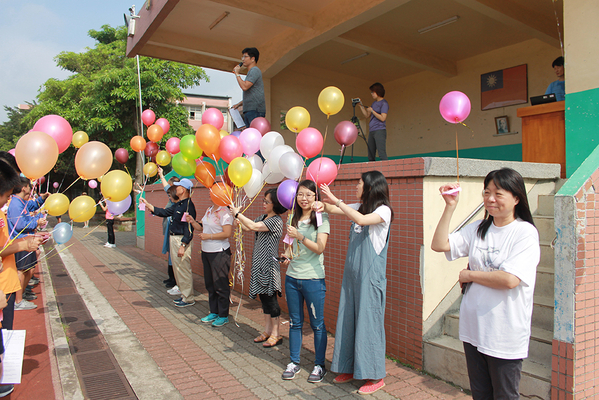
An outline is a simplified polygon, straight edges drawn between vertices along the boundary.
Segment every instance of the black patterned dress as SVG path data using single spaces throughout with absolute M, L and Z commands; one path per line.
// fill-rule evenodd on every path
M 283 219 L 278 215 L 268 218 L 264 214 L 254 220 L 254 222 L 263 222 L 270 231 L 261 232 L 257 232 L 253 253 L 250 282 L 249 297 L 255 299 L 258 294 L 266 294 L 270 296 L 276 293 L 281 297 L 281 282 L 279 262 L 274 258 L 278 257 L 279 243 L 281 239 L 283 231 Z

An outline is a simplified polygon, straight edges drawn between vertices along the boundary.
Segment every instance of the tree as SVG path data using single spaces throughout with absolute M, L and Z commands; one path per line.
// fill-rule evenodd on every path
M 26 124 L 30 127 L 42 116 L 50 114 L 60 115 L 69 121 L 74 132 L 80 130 L 85 131 L 91 140 L 98 140 L 108 145 L 113 152 L 120 147 L 130 149 L 129 140 L 134 136 L 140 134 L 139 94 L 136 59 L 126 57 L 126 44 L 127 32 L 125 27 L 114 28 L 105 24 L 100 31 L 90 30 L 88 35 L 97 41 L 94 48 L 81 53 L 62 52 L 55 59 L 58 66 L 74 74 L 64 80 L 49 79 L 45 82 L 38 97 L 39 105 L 33 108 L 26 118 Z M 184 99 L 183 89 L 199 85 L 202 80 L 209 81 L 208 77 L 203 69 L 199 67 L 152 58 L 140 57 L 141 84 L 144 109 L 151 108 L 159 117 L 168 118 L 171 127 L 163 142 L 173 136 L 182 136 L 194 132 L 188 124 L 186 109 L 176 103 Z M 57 171 L 76 175 L 73 162 L 75 149 L 71 147 L 58 158 Z
M 21 109 L 17 107 L 13 107 L 3 106 L 7 114 L 8 120 L 0 126 L 0 150 L 7 151 L 15 147 L 16 143 L 21 136 L 28 131 L 27 125 L 24 120 L 25 116 L 29 113 L 30 109 Z M 30 106 L 34 106 L 31 103 Z

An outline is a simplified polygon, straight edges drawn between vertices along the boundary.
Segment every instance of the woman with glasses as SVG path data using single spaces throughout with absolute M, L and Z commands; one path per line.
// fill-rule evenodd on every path
M 279 202 L 276 194 L 278 189 L 272 188 L 265 192 L 263 203 L 264 214 L 252 221 L 240 212 L 240 207 L 231 207 L 231 214 L 240 222 L 243 229 L 256 232 L 256 238 L 253 251 L 249 295 L 253 300 L 259 294 L 265 319 L 264 330 L 259 336 L 254 339 L 255 343 L 263 343 L 263 347 L 272 347 L 282 343 L 283 338 L 279 334 L 279 319 L 281 310 L 277 297 L 281 295 L 281 288 L 280 267 L 277 259 L 279 244 L 283 231 L 283 219 L 279 216 L 287 211 Z
M 324 252 L 330 230 L 328 215 L 324 212 L 321 216 L 322 223 L 318 224 L 316 212 L 312 208 L 315 201 L 317 190 L 315 183 L 310 180 L 303 180 L 298 186 L 291 226 L 287 226 L 287 235 L 295 240 L 282 256 L 287 258 L 283 264 L 288 267 L 286 274 L 285 285 L 286 297 L 290 319 L 289 335 L 290 361 L 282 375 L 283 380 L 293 379 L 300 370 L 300 350 L 302 346 L 302 330 L 304 319 L 304 300 L 309 311 L 310 324 L 314 333 L 315 365 L 308 379 L 310 383 L 321 382 L 326 374 L 325 363 L 325 357 L 327 342 L 327 335 L 324 319 L 324 307 L 326 288 L 325 281 Z
M 540 257 L 539 235 L 534 225 L 522 176 L 513 169 L 505 168 L 489 172 L 484 181 L 483 199 L 485 210 L 485 219 L 473 223 L 454 233 L 449 234 L 450 221 L 459 200 L 459 184 L 444 185 L 440 189 L 446 206 L 434 234 L 431 247 L 434 251 L 444 252 L 449 261 L 468 256 L 468 268 L 459 273 L 459 282 L 465 292 L 460 306 L 459 335 L 464 347 L 468 372 L 473 399 L 519 399 L 519 385 L 523 360 L 528 354 L 536 270 Z
M 386 296 L 386 272 L 390 225 L 393 219 L 393 211 L 390 204 L 388 184 L 383 174 L 378 171 L 364 172 L 356 187 L 356 196 L 358 203 L 348 204 L 334 196 L 327 184 L 322 186 L 323 200 L 330 204 L 318 203 L 318 209 L 324 204 L 324 210 L 331 214 L 344 215 L 352 221 L 341 289 L 333 361 L 330 369 L 340 374 L 332 382 L 339 384 L 349 382 L 355 379 L 367 381 L 359 388 L 358 394 L 372 394 L 385 386 L 383 379 L 386 375 L 385 362 L 385 349 L 386 345 L 384 324 Z

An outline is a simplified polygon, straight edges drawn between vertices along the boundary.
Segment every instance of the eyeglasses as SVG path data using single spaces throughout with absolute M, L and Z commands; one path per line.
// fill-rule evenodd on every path
M 310 199 L 315 197 L 315 194 L 311 193 L 311 194 L 302 193 L 298 193 L 297 196 L 298 199 L 302 199 L 302 198 L 306 199 Z
M 247 55 L 243 55 L 241 58 L 242 60 L 246 58 L 250 58 L 251 57 Z
M 272 202 L 265 199 L 262 200 L 263 204 L 268 204 L 266 205 L 271 204 L 272 204 Z

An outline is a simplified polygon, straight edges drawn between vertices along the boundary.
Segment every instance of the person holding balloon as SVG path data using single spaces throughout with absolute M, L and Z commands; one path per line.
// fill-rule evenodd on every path
M 310 180 L 304 180 L 298 184 L 294 204 L 294 212 L 291 221 L 291 225 L 287 227 L 287 235 L 296 241 L 292 246 L 288 247 L 282 256 L 287 259 L 282 263 L 288 267 L 286 274 L 285 285 L 286 297 L 290 320 L 289 335 L 290 361 L 282 375 L 282 379 L 287 380 L 293 379 L 300 370 L 300 350 L 302 346 L 302 331 L 304 319 L 304 300 L 308 308 L 311 327 L 314 333 L 315 365 L 307 381 L 313 383 L 321 382 L 326 374 L 325 357 L 327 342 L 327 334 L 324 318 L 324 308 L 326 289 L 325 279 L 324 252 L 330 231 L 329 219 L 326 213 L 321 213 L 322 223 L 318 224 L 317 214 L 312 208 L 316 198 L 317 191 L 316 184 Z M 299 252 L 294 254 L 293 248 L 297 246 Z
M 385 364 L 385 330 L 384 326 L 386 294 L 386 272 L 390 225 L 393 219 L 393 211 L 390 204 L 388 184 L 383 174 L 377 170 L 363 173 L 356 187 L 356 196 L 358 203 L 348 204 L 334 195 L 328 185 L 321 185 L 324 203 L 317 203 L 316 209 L 337 215 L 344 215 L 352 221 L 340 297 L 334 353 L 331 370 L 340 374 L 332 381 L 339 384 L 349 382 L 355 379 L 367 381 L 359 390 L 359 394 L 372 394 L 385 386 L 383 379 L 386 375 Z
M 83 228 L 86 229 L 84 228 L 89 228 L 89 220 L 86 220 L 84 223 Z M 87 196 L 87 193 L 86 192 L 82 192 L 82 196 Z M 59 222 L 60 224 L 60 221 Z
M 145 204 L 148 210 L 157 216 L 165 218 L 172 217 L 172 221 L 169 228 L 170 240 L 170 253 L 177 255 L 171 259 L 173 263 L 173 268 L 178 288 L 181 293 L 181 298 L 175 300 L 175 306 L 180 307 L 187 307 L 195 304 L 191 263 L 192 244 L 193 234 L 193 225 L 188 223 L 186 218 L 189 214 L 194 220 L 196 216 L 196 209 L 190 197 L 190 192 L 193 185 L 189 179 L 185 178 L 173 183 L 176 188 L 176 194 L 179 199 L 179 201 L 173 205 L 164 209 L 155 207 L 149 203 L 145 198 L 140 197 L 139 201 Z
M 252 258 L 252 264 L 250 282 L 249 297 L 255 299 L 259 295 L 265 319 L 264 332 L 254 339 L 254 343 L 263 343 L 263 347 L 272 347 L 282 343 L 283 338 L 279 334 L 279 319 L 281 312 L 277 297 L 282 295 L 280 273 L 280 267 L 277 259 L 279 242 L 282 236 L 284 223 L 281 217 L 287 210 L 279 201 L 277 197 L 277 189 L 272 188 L 266 191 L 263 201 L 264 214 L 252 221 L 240 212 L 240 207 L 231 207 L 231 214 L 240 222 L 243 229 L 256 232 L 256 238 Z
M 114 227 L 114 216 L 103 202 L 99 202 L 100 206 L 105 213 L 107 232 L 108 237 L 107 241 L 104 245 L 104 247 L 111 248 L 116 248 L 115 240 Z
M 259 58 L 259 53 L 258 48 L 243 48 L 242 53 L 241 63 L 235 66 L 234 71 L 237 82 L 243 91 L 242 101 L 233 106 L 235 110 L 243 105 L 243 116 L 246 127 L 250 127 L 252 121 L 258 117 L 265 117 L 266 111 L 264 89 L 261 70 L 257 66 Z M 242 79 L 239 73 L 242 66 L 248 70 L 245 81 Z
M 173 289 L 176 285 L 176 281 L 175 277 L 170 253 L 169 234 L 170 223 L 172 222 L 172 217 L 163 218 L 163 234 L 164 236 L 162 254 L 168 254 L 168 259 L 167 270 L 168 278 L 163 282 L 169 290 L 173 290 L 173 292 L 179 291 Z M 175 176 L 171 177 L 167 182 L 162 168 L 158 166 L 158 174 L 164 189 L 168 197 L 168 201 L 165 207 L 165 209 L 175 204 L 178 200 L 176 193 L 175 187 L 173 186 L 174 182 L 179 182 L 179 178 Z
M 369 161 L 375 161 L 377 149 L 380 160 L 388 160 L 386 149 L 386 140 L 387 136 L 386 125 L 386 121 L 389 108 L 389 103 L 384 99 L 385 91 L 383 84 L 377 82 L 370 86 L 371 95 L 374 101 L 371 107 L 365 107 L 361 102 L 359 105 L 362 112 L 366 118 L 370 118 L 369 125 L 368 152 L 368 157 Z

